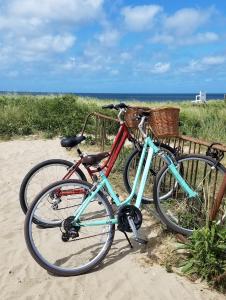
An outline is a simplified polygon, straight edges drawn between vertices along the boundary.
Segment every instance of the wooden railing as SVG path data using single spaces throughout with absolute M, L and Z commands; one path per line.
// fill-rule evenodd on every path
M 90 123 L 91 127 L 89 129 L 89 133 L 91 128 L 93 132 L 91 135 L 94 143 L 99 147 L 100 151 L 104 151 L 109 150 L 113 141 L 115 135 L 118 129 L 118 120 L 114 118 L 98 113 L 93 113 L 88 115 L 83 128 L 82 133 L 86 132 L 86 130 Z M 218 143 L 213 144 L 212 147 L 212 143 L 199 139 L 183 135 L 177 137 L 171 138 L 165 138 L 160 141 L 172 147 L 176 148 L 179 154 L 206 154 L 207 151 L 211 145 L 212 154 L 223 157 L 226 151 L 226 146 Z M 120 153 L 118 160 L 119 161 L 118 165 L 122 166 L 125 159 L 128 154 L 129 143 L 124 145 L 124 147 Z M 139 130 L 131 130 L 136 139 L 141 140 L 141 136 Z M 219 189 L 219 183 L 217 186 L 215 183 L 215 187 L 212 192 L 215 199 Z M 225 165 L 224 159 L 220 162 Z M 188 175 L 186 176 L 192 176 L 192 174 Z M 217 181 L 216 177 L 214 180 Z M 223 199 L 226 201 L 226 198 Z M 225 192 L 221 192 L 221 194 Z
M 114 134 L 117 132 L 118 126 L 119 121 L 112 117 L 106 116 L 106 115 L 94 112 L 88 115 L 86 119 L 82 130 L 82 134 L 86 131 L 87 125 L 88 127 L 91 122 L 93 131 L 92 135 L 94 139 L 96 144 L 100 146 L 100 150 L 104 150 L 109 147 L 109 140 L 112 140 L 114 138 Z M 205 154 L 208 148 L 212 145 L 212 147 L 210 148 L 220 151 L 225 154 L 226 150 L 226 145 L 221 144 L 216 141 L 214 144 L 203 140 L 184 135 L 180 135 L 180 136 L 172 138 L 167 138 L 161 139 L 161 141 L 175 148 L 180 148 L 181 154 L 187 154 L 194 153 L 201 154 L 199 153 Z M 142 139 L 139 130 L 132 129 L 132 134 L 138 139 Z

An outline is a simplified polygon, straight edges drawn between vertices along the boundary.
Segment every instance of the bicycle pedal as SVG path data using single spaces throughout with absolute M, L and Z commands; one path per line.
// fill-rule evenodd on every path
M 140 244 L 145 245 L 149 242 L 148 241 L 140 238 L 136 238 L 133 240 Z

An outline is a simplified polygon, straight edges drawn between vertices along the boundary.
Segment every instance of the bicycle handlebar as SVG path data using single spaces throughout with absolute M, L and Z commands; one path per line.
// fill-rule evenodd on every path
M 120 103 L 115 105 L 113 104 L 111 104 L 102 106 L 102 109 L 113 109 L 118 110 L 128 108 L 129 106 L 124 103 Z
M 110 105 L 106 105 L 102 106 L 102 109 L 114 109 L 114 105 L 112 104 L 108 104 Z

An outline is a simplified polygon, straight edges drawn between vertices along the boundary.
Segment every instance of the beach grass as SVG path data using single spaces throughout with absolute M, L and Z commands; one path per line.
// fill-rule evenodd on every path
M 17 136 L 40 134 L 49 137 L 68 135 L 73 135 L 81 131 L 86 116 L 90 113 L 95 111 L 103 113 L 108 115 L 115 116 L 115 112 L 101 109 L 102 105 L 109 103 L 118 103 L 118 100 L 101 100 L 92 98 L 88 98 L 74 95 L 44 96 L 18 95 L 0 95 L 0 139 L 13 138 Z M 126 103 L 136 106 L 147 106 L 151 107 L 162 106 L 172 106 L 180 108 L 180 130 L 181 134 L 187 135 L 202 139 L 209 141 L 219 141 L 226 144 L 226 102 L 222 100 L 210 100 L 207 105 L 192 105 L 190 101 L 174 102 L 141 102 L 131 101 Z M 94 130 L 94 122 L 88 125 L 88 133 L 92 134 Z

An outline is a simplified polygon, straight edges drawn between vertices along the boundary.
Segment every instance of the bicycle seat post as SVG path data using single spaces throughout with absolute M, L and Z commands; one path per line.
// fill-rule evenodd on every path
M 78 154 L 80 158 L 83 158 L 83 154 L 79 147 L 75 147 L 78 149 L 76 149 Z

